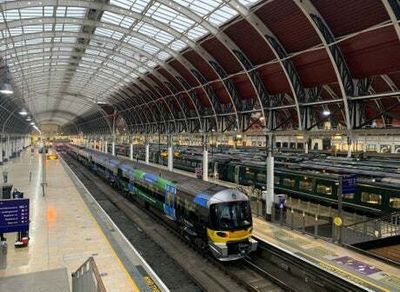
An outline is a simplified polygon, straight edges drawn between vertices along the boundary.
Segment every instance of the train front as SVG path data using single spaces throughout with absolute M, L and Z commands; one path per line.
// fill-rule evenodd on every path
M 242 258 L 251 252 L 257 250 L 257 241 L 251 238 L 253 228 L 252 223 L 252 215 L 249 198 L 238 190 L 232 189 L 226 189 L 215 194 L 209 201 L 209 221 L 207 233 L 208 235 L 209 246 L 214 256 L 218 259 L 222 261 L 236 260 Z

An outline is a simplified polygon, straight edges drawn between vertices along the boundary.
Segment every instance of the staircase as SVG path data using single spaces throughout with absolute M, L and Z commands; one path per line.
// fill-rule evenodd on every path
M 82 264 L 76 271 L 77 272 L 72 273 L 72 292 L 106 292 L 106 290 L 103 283 L 94 260 L 91 256 L 87 261 Z

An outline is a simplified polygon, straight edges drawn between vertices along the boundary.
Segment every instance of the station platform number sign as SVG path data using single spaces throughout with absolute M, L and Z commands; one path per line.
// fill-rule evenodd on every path
M 352 175 L 342 176 L 342 195 L 352 194 L 356 192 L 357 192 L 357 175 L 356 174 Z

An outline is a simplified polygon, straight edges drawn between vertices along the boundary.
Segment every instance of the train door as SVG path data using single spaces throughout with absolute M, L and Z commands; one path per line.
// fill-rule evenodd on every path
M 234 179 L 235 183 L 239 184 L 239 179 L 240 169 L 240 165 L 236 165 L 234 169 Z
M 176 187 L 173 185 L 168 185 L 168 183 L 165 187 L 165 192 L 164 211 L 165 215 L 172 220 L 176 220 L 175 202 L 176 200 Z

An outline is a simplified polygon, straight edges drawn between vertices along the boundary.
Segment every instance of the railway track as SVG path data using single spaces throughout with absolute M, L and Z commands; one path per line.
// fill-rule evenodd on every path
M 164 244 L 169 243 L 176 247 L 169 255 L 194 279 L 192 279 L 202 290 L 209 291 L 240 291 L 244 290 L 251 291 L 295 291 L 286 284 L 253 263 L 248 259 L 242 261 L 223 263 L 216 260 L 209 254 L 193 245 L 183 238 L 177 231 L 166 224 L 155 213 L 148 211 L 144 211 L 110 186 L 75 160 L 66 155 L 62 155 L 63 160 L 80 179 L 81 181 L 105 210 L 108 214 L 107 205 L 111 204 L 117 208 L 134 224 L 149 236 L 161 243 L 161 248 L 168 252 L 169 248 Z M 178 247 L 176 243 L 177 238 L 181 245 Z M 182 246 L 182 245 L 189 249 L 189 254 Z M 124 235 L 130 240 L 129 233 Z M 119 228 L 125 233 L 123 227 Z M 157 227 L 162 225 L 162 229 Z

